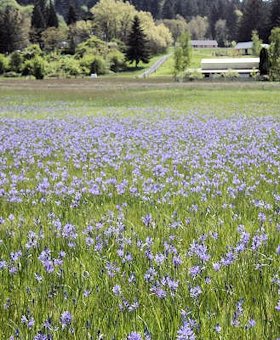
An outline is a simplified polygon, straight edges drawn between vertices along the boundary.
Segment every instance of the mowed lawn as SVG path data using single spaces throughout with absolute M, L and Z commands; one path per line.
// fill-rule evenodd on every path
M 280 245 L 280 85 L 276 83 L 222 82 L 177 83 L 156 79 L 151 80 L 103 78 L 92 80 L 0 80 L 0 339 L 95 339 L 102 340 L 273 339 L 279 338 L 280 312 L 280 275 L 279 271 Z

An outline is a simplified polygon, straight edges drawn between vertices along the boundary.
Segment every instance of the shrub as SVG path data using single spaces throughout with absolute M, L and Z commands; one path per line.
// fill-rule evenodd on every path
M 32 69 L 32 75 L 35 76 L 36 79 L 43 79 L 45 75 L 45 64 L 44 59 L 38 56 L 31 61 L 33 62 Z
M 117 51 L 114 51 L 110 52 L 107 58 L 108 58 L 110 66 L 110 69 L 114 72 L 118 72 L 126 67 L 125 59 L 125 55 L 121 52 L 116 50 Z
M 228 70 L 228 72 L 226 72 L 222 73 L 222 77 L 228 80 L 234 80 L 239 78 L 240 77 L 239 73 L 233 70 Z
M 21 52 L 17 51 L 14 51 L 10 56 L 10 68 L 12 72 L 20 73 L 21 71 L 22 66 L 23 62 L 23 58 Z
M 107 69 L 105 60 L 102 57 L 98 56 L 93 56 L 87 55 L 83 57 L 83 58 L 80 62 L 80 64 L 82 68 L 84 74 L 89 75 L 93 73 L 100 74 L 98 75 L 105 74 L 107 70 Z
M 250 73 L 250 77 L 251 77 L 256 80 L 258 79 L 259 75 L 259 71 L 256 69 L 254 67 Z
M 24 76 L 32 75 L 33 68 L 33 64 L 32 60 L 27 60 L 23 63 L 22 70 L 21 74 Z
M 90 73 L 95 73 L 99 75 L 105 74 L 107 69 L 105 60 L 102 57 L 96 56 L 93 60 L 90 66 Z
M 78 45 L 76 49 L 75 58 L 78 59 L 82 58 L 87 55 L 92 54 L 104 55 L 105 56 L 108 52 L 108 48 L 105 42 L 101 40 L 95 36 L 93 36 L 86 41 Z
M 185 81 L 189 81 L 200 80 L 204 79 L 204 76 L 200 71 L 196 70 L 191 70 L 193 71 L 187 70 L 189 71 L 185 72 L 183 79 Z
M 6 57 L 2 54 L 0 54 L 0 74 L 3 74 L 8 68 L 8 61 Z
M 66 74 L 72 76 L 77 76 L 81 74 L 82 72 L 79 61 L 69 57 L 70 58 L 66 58 L 62 59 L 60 66 L 60 69 Z
M 24 61 L 26 60 L 30 60 L 36 57 L 37 56 L 42 56 L 43 54 L 43 53 L 39 45 L 35 44 L 32 44 L 25 48 L 22 52 L 22 56 Z

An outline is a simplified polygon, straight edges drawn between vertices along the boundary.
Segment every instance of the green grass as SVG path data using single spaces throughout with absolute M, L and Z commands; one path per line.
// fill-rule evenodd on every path
M 278 83 L 236 82 L 225 82 L 177 83 L 154 79 L 147 81 L 125 79 L 121 81 L 113 79 L 83 80 L 61 80 L 43 81 L 5 80 L 0 83 L 0 102 L 6 108 L 1 110 L 1 115 L 5 117 L 11 116 L 29 118 L 35 117 L 39 118 L 46 117 L 52 114 L 61 117 L 69 115 L 88 115 L 105 114 L 116 108 L 123 115 L 134 114 L 134 108 L 151 108 L 155 109 L 168 108 L 183 113 L 189 112 L 212 113 L 224 116 L 238 112 L 245 115 L 255 115 L 278 114 L 280 103 Z

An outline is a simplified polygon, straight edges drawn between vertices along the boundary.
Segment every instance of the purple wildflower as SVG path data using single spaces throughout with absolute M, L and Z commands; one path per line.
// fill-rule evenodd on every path
M 69 311 L 65 311 L 61 314 L 60 318 L 60 322 L 62 326 L 62 328 L 64 328 L 70 325 L 72 321 L 72 316 L 70 312 Z

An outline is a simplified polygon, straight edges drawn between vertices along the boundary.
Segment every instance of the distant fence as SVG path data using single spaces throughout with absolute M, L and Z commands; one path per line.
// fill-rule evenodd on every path
M 169 54 L 165 56 L 156 61 L 151 67 L 142 74 L 141 73 L 140 78 L 146 78 L 153 73 L 155 73 L 161 65 L 165 63 L 169 58 L 172 54 Z

